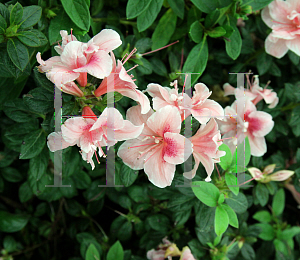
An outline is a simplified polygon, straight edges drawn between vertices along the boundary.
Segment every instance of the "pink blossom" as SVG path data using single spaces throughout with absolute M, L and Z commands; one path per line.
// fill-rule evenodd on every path
M 212 118 L 206 125 L 204 124 L 202 125 L 195 135 L 189 138 L 193 145 L 193 156 L 195 160 L 195 164 L 193 170 L 189 172 L 184 173 L 184 176 L 189 179 L 192 179 L 195 175 L 200 163 L 201 162 L 205 168 L 208 176 L 204 181 L 210 181 L 211 179 L 210 177 L 214 168 L 214 162 L 220 162 L 219 158 L 225 155 L 225 151 L 219 151 L 218 149 L 222 142 L 220 142 L 221 136 L 216 121 Z
M 163 188 L 167 186 L 170 186 L 174 176 L 176 164 L 182 164 L 191 155 L 192 149 L 185 149 L 185 144 L 191 148 L 191 142 L 186 138 L 180 134 L 181 124 L 181 120 L 179 112 L 175 107 L 167 106 L 154 113 L 151 109 L 147 114 L 141 114 L 141 107 L 139 104 L 138 106 L 132 107 L 127 111 L 127 117 L 133 124 L 138 125 L 145 124 L 142 134 L 138 138 L 127 141 L 121 145 L 118 152 L 118 156 L 122 158 L 123 162 L 131 168 L 136 170 L 143 169 L 152 183 L 158 187 Z
M 186 246 L 186 248 L 185 246 L 182 250 L 182 253 L 180 259 L 178 260 L 196 260 L 192 254 L 190 248 Z
M 242 88 L 244 87 L 236 88 L 232 87 L 229 83 L 224 84 L 223 88 L 225 93 L 224 96 L 233 95 L 235 95 L 236 99 L 238 99 L 244 96 L 244 95 L 250 99 L 255 106 L 260 100 L 264 99 L 267 104 L 271 104 L 267 107 L 272 108 L 273 108 L 277 105 L 279 100 L 276 93 L 271 90 L 266 88 L 267 86 L 264 89 L 259 86 L 259 81 L 258 76 L 254 76 L 254 82 L 250 83 L 249 79 L 248 82 L 248 88 L 246 89 Z
M 81 149 L 82 158 L 90 163 L 93 170 L 95 166 L 92 157 L 96 152 L 97 148 L 99 148 L 99 156 L 101 157 L 105 155 L 101 147 L 106 146 L 113 146 L 116 142 L 133 138 L 139 137 L 144 125 L 136 126 L 127 120 L 123 120 L 123 118 L 119 111 L 114 108 L 106 108 L 97 120 L 96 116 L 87 106 L 84 110 L 84 117 L 77 117 L 66 120 L 62 127 L 62 132 L 58 133 L 51 133 L 48 137 L 48 146 L 51 152 L 58 150 L 63 149 L 69 146 L 78 145 Z M 114 136 L 112 137 L 108 136 L 107 131 L 108 128 L 114 130 Z M 114 119 L 109 121 L 108 118 Z
M 281 58 L 290 50 L 300 56 L 300 2 L 296 0 L 288 0 L 284 1 L 280 0 L 275 0 L 268 5 L 262 12 L 262 19 L 272 30 L 271 34 L 266 38 L 265 44 L 266 52 L 271 55 L 277 58 Z
M 204 124 L 208 122 L 211 116 L 212 117 L 224 116 L 224 111 L 222 107 L 216 102 L 207 98 L 213 93 L 208 91 L 210 90 L 203 83 L 199 83 L 195 85 L 195 90 L 191 99 L 186 93 L 178 94 L 177 81 L 176 81 L 170 85 L 175 85 L 175 89 L 171 89 L 167 87 L 163 87 L 158 84 L 149 84 L 147 87 L 147 91 L 153 98 L 153 109 L 157 110 L 167 105 L 170 105 L 176 107 L 180 113 L 182 120 L 191 114 L 201 123 Z
M 37 59 L 40 64 L 39 69 L 40 72 L 45 72 L 48 79 L 53 82 L 56 86 L 60 87 L 62 85 L 76 80 L 82 86 L 86 86 L 87 82 L 87 73 L 97 78 L 103 79 L 104 77 L 108 76 L 112 69 L 112 60 L 108 53 L 110 51 L 118 47 L 121 43 L 120 37 L 115 31 L 108 29 L 102 31 L 87 43 L 78 42 L 76 38 L 71 38 L 75 36 L 69 36 L 65 35 L 65 32 L 61 32 L 63 38 L 63 42 L 62 46 L 55 48 L 61 56 L 56 56 L 44 61 L 40 58 L 40 53 L 37 54 Z
M 114 82 L 114 91 L 115 91 L 136 101 L 141 105 L 142 109 L 142 114 L 146 114 L 150 109 L 150 103 L 148 97 L 143 93 L 136 88 L 138 88 L 134 82 L 131 76 L 129 76 L 127 72 L 123 66 L 122 62 L 118 60 L 116 65 L 115 56 L 111 53 L 113 64 L 112 72 L 108 76 L 104 78 L 99 86 L 94 93 L 96 97 L 99 97 L 107 92 L 108 82 Z
M 287 179 L 293 175 L 295 171 L 285 170 L 278 171 L 272 174 L 270 174 L 274 171 L 276 164 L 271 164 L 273 165 L 269 165 L 264 168 L 263 172 L 262 172 L 258 169 L 254 167 L 248 168 L 248 170 L 254 179 L 258 181 L 263 183 L 267 183 L 271 181 L 283 181 Z
M 266 153 L 267 149 L 265 140 L 264 136 L 268 134 L 272 129 L 274 125 L 274 122 L 271 115 L 265 112 L 257 111 L 255 105 L 249 100 L 251 99 L 246 98 L 244 103 L 242 99 L 239 99 L 234 102 L 231 107 L 227 106 L 225 109 L 225 115 L 229 116 L 222 122 L 219 122 L 220 130 L 223 135 L 224 143 L 228 145 L 232 152 L 234 152 L 237 144 L 243 143 L 244 137 L 248 136 L 251 150 L 251 154 L 255 156 L 261 156 Z
M 163 240 L 163 244 L 159 244 L 159 245 L 155 251 L 155 249 L 151 249 L 151 250 L 147 252 L 147 258 L 150 260 L 163 260 L 167 258 L 169 259 L 173 259 L 170 257 L 175 256 L 180 256 L 181 254 L 180 250 L 177 248 L 176 244 L 172 243 L 165 237 Z
M 64 30 L 62 30 L 61 29 L 60 34 L 62 38 L 62 44 L 57 46 L 54 46 L 54 48 L 59 55 L 63 52 L 64 48 L 69 42 L 73 41 L 77 41 L 77 39 L 72 33 L 72 28 L 71 30 L 71 35 L 68 35 L 68 32 Z

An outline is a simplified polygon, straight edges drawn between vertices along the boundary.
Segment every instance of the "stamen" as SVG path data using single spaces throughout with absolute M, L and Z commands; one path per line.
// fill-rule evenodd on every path
M 123 63 L 122 62 L 123 66 L 131 57 L 137 50 L 135 47 L 127 56 Z
M 150 145 L 154 145 L 158 143 L 151 143 L 149 144 L 140 145 L 136 146 L 128 147 L 128 149 L 133 148 L 144 146 Z
M 265 86 L 264 89 L 266 89 L 268 87 L 271 82 L 270 79 Z
M 241 184 L 239 184 L 239 186 L 243 185 L 253 180 L 262 176 L 264 174 L 262 173 L 260 174 L 254 178 L 252 178 L 249 180 Z
M 73 42 L 73 34 L 72 33 L 73 29 L 71 27 L 71 38 Z
M 158 51 L 173 45 L 179 42 L 179 40 L 178 40 L 174 42 L 165 46 L 152 51 L 144 53 L 145 54 L 139 54 L 142 56 L 150 54 Z
M 98 164 L 100 164 L 100 162 L 98 158 L 96 150 L 94 151 Z
M 137 64 L 131 68 L 128 70 L 127 69 L 127 73 L 132 70 L 138 66 L 140 65 Z M 131 75 L 129 76 L 133 77 L 135 76 Z
M 121 60 L 121 62 L 123 62 L 123 60 L 127 55 L 128 57 L 128 53 L 127 52 Z M 122 64 L 123 64 L 124 63 L 122 63 Z

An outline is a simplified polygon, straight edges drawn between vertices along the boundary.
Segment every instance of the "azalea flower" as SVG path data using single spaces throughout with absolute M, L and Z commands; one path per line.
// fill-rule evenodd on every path
M 222 107 L 216 102 L 207 98 L 212 94 L 209 90 L 205 84 L 201 83 L 196 84 L 192 99 L 185 93 L 178 94 L 177 80 L 170 85 L 172 86 L 174 85 L 175 89 L 171 89 L 167 87 L 163 87 L 158 84 L 149 84 L 146 91 L 153 97 L 153 109 L 157 110 L 167 105 L 170 105 L 176 107 L 180 113 L 182 120 L 186 118 L 191 114 L 202 124 L 207 123 L 211 117 L 224 116 L 224 111 Z
M 231 107 L 227 106 L 225 109 L 225 115 L 228 115 L 224 121 L 219 121 L 220 130 L 223 136 L 224 143 L 228 145 L 232 152 L 232 154 L 235 150 L 237 145 L 244 141 L 244 137 L 248 136 L 251 150 L 251 155 L 256 156 L 261 156 L 266 153 L 267 149 L 265 140 L 264 136 L 268 134 L 272 129 L 274 125 L 274 122 L 271 115 L 265 112 L 257 111 L 255 106 L 250 99 L 246 98 L 244 103 L 242 99 L 235 100 Z
M 91 164 L 93 170 L 95 166 L 92 157 L 94 153 L 97 157 L 96 151 L 99 147 L 99 157 L 105 156 L 101 147 L 106 146 L 113 146 L 116 142 L 133 138 L 139 136 L 143 129 L 143 125 L 136 126 L 127 120 L 123 120 L 122 116 L 118 110 L 114 108 L 106 108 L 98 119 L 89 107 L 85 107 L 83 113 L 83 117 L 77 117 L 66 120 L 62 127 L 62 131 L 58 133 L 51 133 L 48 137 L 48 146 L 51 152 L 63 149 L 69 146 L 78 145 L 81 149 L 82 158 L 86 161 Z M 107 129 L 114 129 L 114 137 L 113 139 L 107 135 Z M 113 118 L 113 120 L 108 120 L 108 118 Z
M 275 0 L 268 5 L 262 12 L 262 19 L 272 30 L 271 34 L 266 38 L 265 44 L 266 52 L 271 55 L 277 58 L 281 58 L 290 50 L 300 56 L 300 2 L 296 0 L 288 0 L 284 1 L 280 0 Z
M 221 137 L 216 121 L 212 118 L 207 125 L 203 124 L 200 128 L 195 135 L 188 139 L 193 143 L 193 156 L 195 160 L 195 164 L 193 170 L 189 172 L 184 173 L 184 176 L 189 179 L 195 178 L 194 177 L 201 161 L 206 170 L 208 176 L 204 181 L 211 181 L 210 177 L 214 168 L 214 163 L 221 162 L 219 158 L 225 155 L 225 151 L 219 151 L 218 149 L 222 142 L 220 141 Z
M 180 259 L 178 260 L 196 260 L 192 254 L 190 248 L 186 246 L 186 248 L 185 246 L 182 250 L 182 253 Z
M 177 248 L 176 244 L 172 243 L 165 237 L 164 239 L 163 237 L 163 244 L 161 244 L 157 247 L 156 251 L 155 249 L 151 249 L 151 250 L 147 252 L 147 258 L 150 260 L 163 260 L 167 258 L 172 260 L 172 256 L 180 256 L 181 254 L 180 250 Z
M 63 43 L 62 47 L 55 48 L 61 56 L 56 56 L 44 61 L 41 58 L 41 54 L 37 53 L 37 59 L 40 64 L 38 67 L 40 72 L 45 72 L 48 79 L 54 83 L 57 87 L 75 80 L 83 87 L 87 85 L 87 73 L 97 78 L 103 79 L 104 77 L 108 76 L 112 69 L 112 60 L 108 53 L 110 51 L 118 47 L 121 43 L 120 37 L 115 31 L 108 29 L 102 31 L 87 43 L 78 42 L 77 39 L 70 40 L 62 31 Z
M 244 87 L 236 88 L 232 87 L 229 83 L 224 84 L 223 89 L 224 87 L 224 96 L 233 95 L 235 95 L 236 99 L 238 99 L 244 96 L 244 95 L 250 99 L 255 106 L 260 100 L 264 99 L 267 104 L 271 104 L 267 107 L 272 108 L 273 108 L 277 105 L 279 100 L 276 93 L 271 90 L 266 88 L 267 86 L 264 89 L 259 86 L 259 81 L 258 76 L 254 76 L 254 82 L 250 83 L 249 78 L 248 81 L 248 88 L 246 89 L 242 88 Z
M 186 138 L 180 134 L 181 124 L 181 120 L 179 112 L 175 107 L 167 106 L 154 113 L 152 109 L 146 114 L 141 114 L 141 106 L 139 105 L 130 108 L 127 112 L 127 117 L 133 124 L 138 125 L 145 124 L 144 128 L 140 136 L 135 139 L 129 140 L 122 144 L 119 149 L 118 155 L 126 165 L 135 170 L 143 169 L 152 183 L 158 187 L 163 188 L 171 185 L 175 172 L 175 166 L 184 162 L 192 154 L 192 149 L 185 149 L 185 145 L 191 148 L 191 142 Z
M 271 181 L 283 181 L 287 179 L 293 175 L 295 171 L 285 170 L 278 171 L 272 174 L 269 173 L 272 173 L 274 171 L 276 164 L 271 164 L 273 165 L 269 165 L 264 168 L 263 172 L 262 172 L 258 169 L 254 167 L 248 168 L 248 170 L 252 176 L 255 180 L 263 183 L 267 183 Z
M 106 77 L 102 81 L 98 88 L 95 90 L 94 95 L 97 97 L 99 97 L 107 92 L 108 82 L 114 82 L 114 91 L 118 92 L 124 96 L 126 96 L 136 101 L 141 105 L 142 109 L 141 113 L 146 114 L 150 109 L 150 103 L 148 97 L 143 93 L 136 88 L 138 88 L 134 82 L 131 75 L 130 77 L 127 72 L 123 66 L 123 65 L 129 58 L 133 52 L 124 60 L 123 64 L 119 59 L 116 64 L 115 55 L 111 53 L 113 64 L 112 72 Z

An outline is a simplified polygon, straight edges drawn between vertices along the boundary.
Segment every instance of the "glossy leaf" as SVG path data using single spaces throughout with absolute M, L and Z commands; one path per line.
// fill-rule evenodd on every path
M 10 58 L 16 67 L 20 69 L 22 71 L 25 69 L 29 61 L 29 54 L 27 49 L 18 39 L 14 38 L 10 38 L 8 41 L 7 46 L 7 51 L 9 55 Z
M 220 193 L 218 189 L 214 184 L 206 182 L 201 181 L 197 181 L 192 183 L 192 189 L 196 197 L 202 202 L 208 206 L 213 207 L 217 206 L 218 198 L 219 200 Z

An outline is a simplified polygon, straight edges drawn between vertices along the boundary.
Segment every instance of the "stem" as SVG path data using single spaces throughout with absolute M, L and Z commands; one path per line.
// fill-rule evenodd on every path
M 300 105 L 300 103 L 295 103 L 297 104 L 291 103 L 290 104 L 286 106 L 281 108 L 282 113 L 284 111 L 291 110 Z

